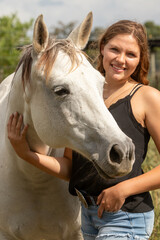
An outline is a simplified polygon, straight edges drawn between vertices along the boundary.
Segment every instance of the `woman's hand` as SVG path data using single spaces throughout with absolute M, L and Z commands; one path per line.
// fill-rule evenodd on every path
M 101 218 L 104 211 L 112 212 L 116 212 L 116 211 L 120 210 L 125 201 L 125 197 L 121 188 L 120 189 L 120 184 L 118 184 L 114 186 L 107 189 L 103 190 L 99 196 L 98 195 L 97 205 L 100 205 L 98 209 L 98 217 Z
M 23 116 L 18 114 L 19 113 L 15 113 L 10 116 L 7 126 L 8 133 L 8 137 L 14 149 L 18 156 L 27 162 L 40 169 L 41 170 L 46 172 L 61 179 L 69 181 L 71 173 L 72 167 L 72 153 L 69 149 L 65 151 L 65 156 L 63 157 L 57 157 L 40 154 L 31 150 L 28 143 L 26 139 L 26 135 L 28 127 L 28 125 L 24 126 L 23 123 Z
M 30 150 L 28 143 L 26 139 L 26 135 L 28 127 L 28 125 L 24 126 L 23 121 L 23 116 L 19 114 L 16 111 L 16 113 L 11 115 L 8 122 L 7 126 L 8 134 L 8 138 L 18 156 L 22 158 L 25 158 L 26 154 L 31 151 Z

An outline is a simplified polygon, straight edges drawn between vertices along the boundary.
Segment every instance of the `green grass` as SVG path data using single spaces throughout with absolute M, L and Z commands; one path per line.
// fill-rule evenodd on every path
M 151 237 L 150 240 L 160 240 L 160 189 L 153 191 L 151 191 L 151 193 L 155 209 L 155 220 L 153 232 Z M 144 172 L 146 172 L 159 165 L 160 163 L 160 155 L 157 150 L 154 144 L 153 140 L 152 139 L 149 143 L 149 147 L 146 159 L 145 160 L 142 167 L 143 167 Z

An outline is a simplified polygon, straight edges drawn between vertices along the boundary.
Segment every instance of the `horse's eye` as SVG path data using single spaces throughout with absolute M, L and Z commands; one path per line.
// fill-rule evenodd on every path
M 69 90 L 61 86 L 57 86 L 59 87 L 54 88 L 54 93 L 59 96 L 65 96 L 69 94 L 70 93 Z

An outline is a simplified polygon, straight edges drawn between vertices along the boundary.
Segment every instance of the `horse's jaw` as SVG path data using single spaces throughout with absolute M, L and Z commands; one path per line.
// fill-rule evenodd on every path
M 17 156 L 16 160 L 17 164 L 17 168 L 18 168 L 20 172 L 22 172 L 24 178 L 28 181 L 34 185 L 38 183 L 42 183 L 44 179 L 44 182 L 51 177 L 50 175 L 41 170 L 29 163 L 22 159 Z M 29 144 L 31 150 L 41 154 L 48 155 L 49 155 L 50 151 L 51 151 L 50 147 L 41 142 L 41 141 L 32 127 L 30 125 L 27 136 L 27 140 Z
M 31 150 L 39 153 L 42 154 L 47 155 L 50 149 L 50 147 L 49 146 L 43 143 L 37 134 L 37 133 L 34 128 L 34 126 L 29 123 L 31 122 L 27 120 L 29 119 L 25 120 L 29 125 L 29 127 L 27 135 L 27 140 L 29 144 Z M 27 117 L 26 115 L 25 117 Z

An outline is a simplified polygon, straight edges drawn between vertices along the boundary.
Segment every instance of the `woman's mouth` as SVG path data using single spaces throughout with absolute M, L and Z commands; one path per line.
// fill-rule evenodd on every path
M 127 69 L 125 67 L 119 66 L 112 64 L 111 65 L 112 67 L 115 71 L 120 73 L 121 72 L 125 71 Z

